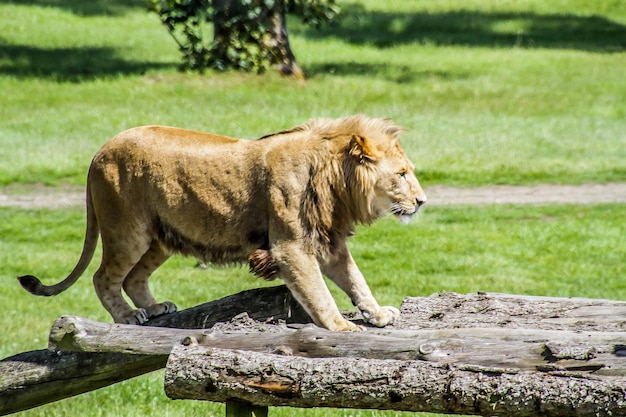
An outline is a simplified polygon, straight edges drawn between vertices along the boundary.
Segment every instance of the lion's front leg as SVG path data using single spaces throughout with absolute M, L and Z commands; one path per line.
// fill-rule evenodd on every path
M 345 244 L 338 247 L 332 258 L 323 265 L 323 271 L 325 275 L 339 286 L 351 299 L 354 305 L 359 308 L 366 322 L 378 327 L 383 327 L 392 323 L 400 315 L 400 311 L 396 308 L 391 306 L 380 306 L 373 296 L 369 287 Z
M 280 248 L 272 248 L 272 255 L 279 265 L 280 275 L 293 295 L 306 311 L 317 325 L 332 331 L 358 331 L 362 328 L 345 319 L 341 314 L 328 288 L 325 283 L 317 261 L 314 256 L 305 253 L 297 248 L 291 247 L 284 247 Z

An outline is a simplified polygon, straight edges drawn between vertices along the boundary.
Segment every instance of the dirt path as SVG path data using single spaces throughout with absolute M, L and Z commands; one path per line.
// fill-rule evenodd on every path
M 552 185 L 518 186 L 500 185 L 471 188 L 458 188 L 443 186 L 434 186 L 426 189 L 429 199 L 429 203 L 446 205 L 461 204 L 532 204 L 565 203 L 590 204 L 599 203 L 626 203 L 626 183 L 611 183 L 607 184 L 588 184 L 576 186 L 572 185 Z
M 552 185 L 518 186 L 501 185 L 470 188 L 460 188 L 445 186 L 424 187 L 429 198 L 428 205 L 454 205 L 469 204 L 473 205 L 488 204 L 533 204 L 566 203 L 588 204 L 599 203 L 626 203 L 626 183 L 610 183 L 608 184 L 587 184 L 578 186 L 568 185 Z M 16 207 L 28 209 L 35 208 L 66 208 L 84 205 L 84 188 L 76 186 L 48 187 L 40 185 L 20 185 L 14 186 L 0 187 L 0 207 Z

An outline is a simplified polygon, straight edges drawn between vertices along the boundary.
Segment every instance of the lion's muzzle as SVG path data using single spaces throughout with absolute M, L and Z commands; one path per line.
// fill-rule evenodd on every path
M 406 225 L 411 222 L 413 217 L 424 204 L 426 204 L 426 199 L 425 197 L 422 199 L 419 198 L 415 200 L 415 204 L 408 208 L 399 203 L 392 206 L 391 211 L 398 219 L 402 224 Z

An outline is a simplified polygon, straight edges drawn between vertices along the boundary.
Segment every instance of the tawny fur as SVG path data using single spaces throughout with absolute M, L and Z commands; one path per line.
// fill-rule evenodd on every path
M 149 275 L 174 253 L 193 256 L 207 262 L 225 264 L 248 262 L 252 272 L 266 279 L 283 278 L 294 295 L 318 325 L 334 330 L 357 330 L 356 326 L 342 318 L 322 278 L 322 273 L 338 284 L 350 297 L 370 323 L 384 327 L 399 314 L 394 307 L 379 307 L 344 243 L 357 223 L 368 224 L 385 213 L 393 213 L 406 222 L 426 200 L 398 138 L 403 129 L 389 120 L 358 115 L 340 119 L 320 119 L 252 141 L 242 140 L 170 127 L 150 126 L 135 128 L 121 133 L 106 143 L 95 156 L 89 170 L 87 190 L 87 228 L 84 247 L 78 264 L 65 280 L 55 285 L 46 286 L 33 276 L 19 277 L 26 290 L 38 295 L 56 295 L 71 286 L 85 270 L 93 255 L 99 233 L 104 247 L 101 264 L 93 278 L 98 298 L 117 322 L 142 323 L 152 316 L 176 311 L 176 306 L 169 302 L 157 303 L 147 287 Z M 122 288 L 137 307 L 134 311 L 121 295 Z

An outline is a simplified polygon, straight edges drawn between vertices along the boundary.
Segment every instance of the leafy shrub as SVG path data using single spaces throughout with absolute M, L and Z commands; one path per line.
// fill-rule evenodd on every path
M 339 13 L 339 8 L 333 0 L 149 0 L 149 11 L 155 12 L 177 43 L 182 54 L 182 68 L 201 72 L 208 68 L 225 70 L 230 68 L 247 71 L 262 72 L 271 65 L 282 64 L 289 60 L 296 61 L 289 48 L 284 16 L 289 13 L 300 17 L 304 23 L 316 27 L 333 22 Z M 210 35 L 212 24 L 214 34 Z

